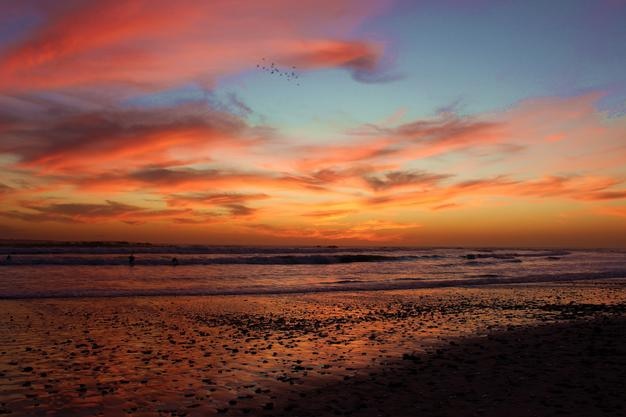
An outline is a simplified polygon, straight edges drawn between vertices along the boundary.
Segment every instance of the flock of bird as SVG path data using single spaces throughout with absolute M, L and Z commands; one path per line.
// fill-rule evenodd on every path
M 256 65 L 257 68 L 271 75 L 277 76 L 282 78 L 289 82 L 295 82 L 298 86 L 300 85 L 299 80 L 300 76 L 296 71 L 296 66 L 292 66 L 291 69 L 285 70 L 281 70 L 274 62 L 268 63 L 265 58 L 262 58 L 262 61 Z

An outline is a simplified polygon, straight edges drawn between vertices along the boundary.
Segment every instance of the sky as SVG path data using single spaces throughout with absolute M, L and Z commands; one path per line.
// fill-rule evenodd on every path
M 392 1 L 338 0 L 197 1 L 141 0 L 0 1 L 0 236 L 11 239 L 116 240 L 180 243 L 274 245 L 386 245 L 441 246 L 626 247 L 626 0 L 491 1 L 487 0 Z

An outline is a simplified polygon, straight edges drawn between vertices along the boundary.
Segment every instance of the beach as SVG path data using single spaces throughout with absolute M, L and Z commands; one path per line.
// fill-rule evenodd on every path
M 626 416 L 626 0 L 480 1 L 343 0 L 269 1 L 187 0 L 0 0 L 0 417 L 597 417 Z
M 264 295 L 142 296 L 0 299 L 0 413 L 15 416 L 183 416 L 234 415 L 475 416 L 585 416 L 626 414 L 623 383 L 626 378 L 626 279 L 615 279 L 378 291 L 338 291 Z

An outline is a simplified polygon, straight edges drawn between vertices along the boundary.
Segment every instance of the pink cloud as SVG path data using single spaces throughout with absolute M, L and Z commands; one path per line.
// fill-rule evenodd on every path
M 378 0 L 365 3 L 352 0 L 299 1 L 273 0 L 261 3 L 247 2 L 182 0 L 175 3 L 163 0 L 140 0 L 129 2 L 84 0 L 75 2 L 72 7 L 54 7 L 42 1 L 31 1 L 27 6 L 43 15 L 45 22 L 27 37 L 11 46 L 0 59 L 0 89 L 19 90 L 120 82 L 161 87 L 192 79 L 212 83 L 216 76 L 253 67 L 262 56 L 296 62 L 304 69 L 327 67 L 345 68 L 351 71 L 374 71 L 382 48 L 364 41 L 340 39 L 368 16 L 380 10 L 382 4 Z M 337 39 L 328 39 L 328 33 L 337 35 Z

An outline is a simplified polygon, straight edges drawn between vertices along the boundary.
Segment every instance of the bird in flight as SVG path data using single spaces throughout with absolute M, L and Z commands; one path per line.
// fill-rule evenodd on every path
M 293 82 L 300 86 L 299 80 L 300 76 L 297 72 L 296 66 L 291 66 L 291 68 L 284 68 L 277 66 L 275 62 L 270 62 L 264 58 L 255 66 L 260 70 L 269 74 L 270 75 L 282 78 L 289 82 Z

